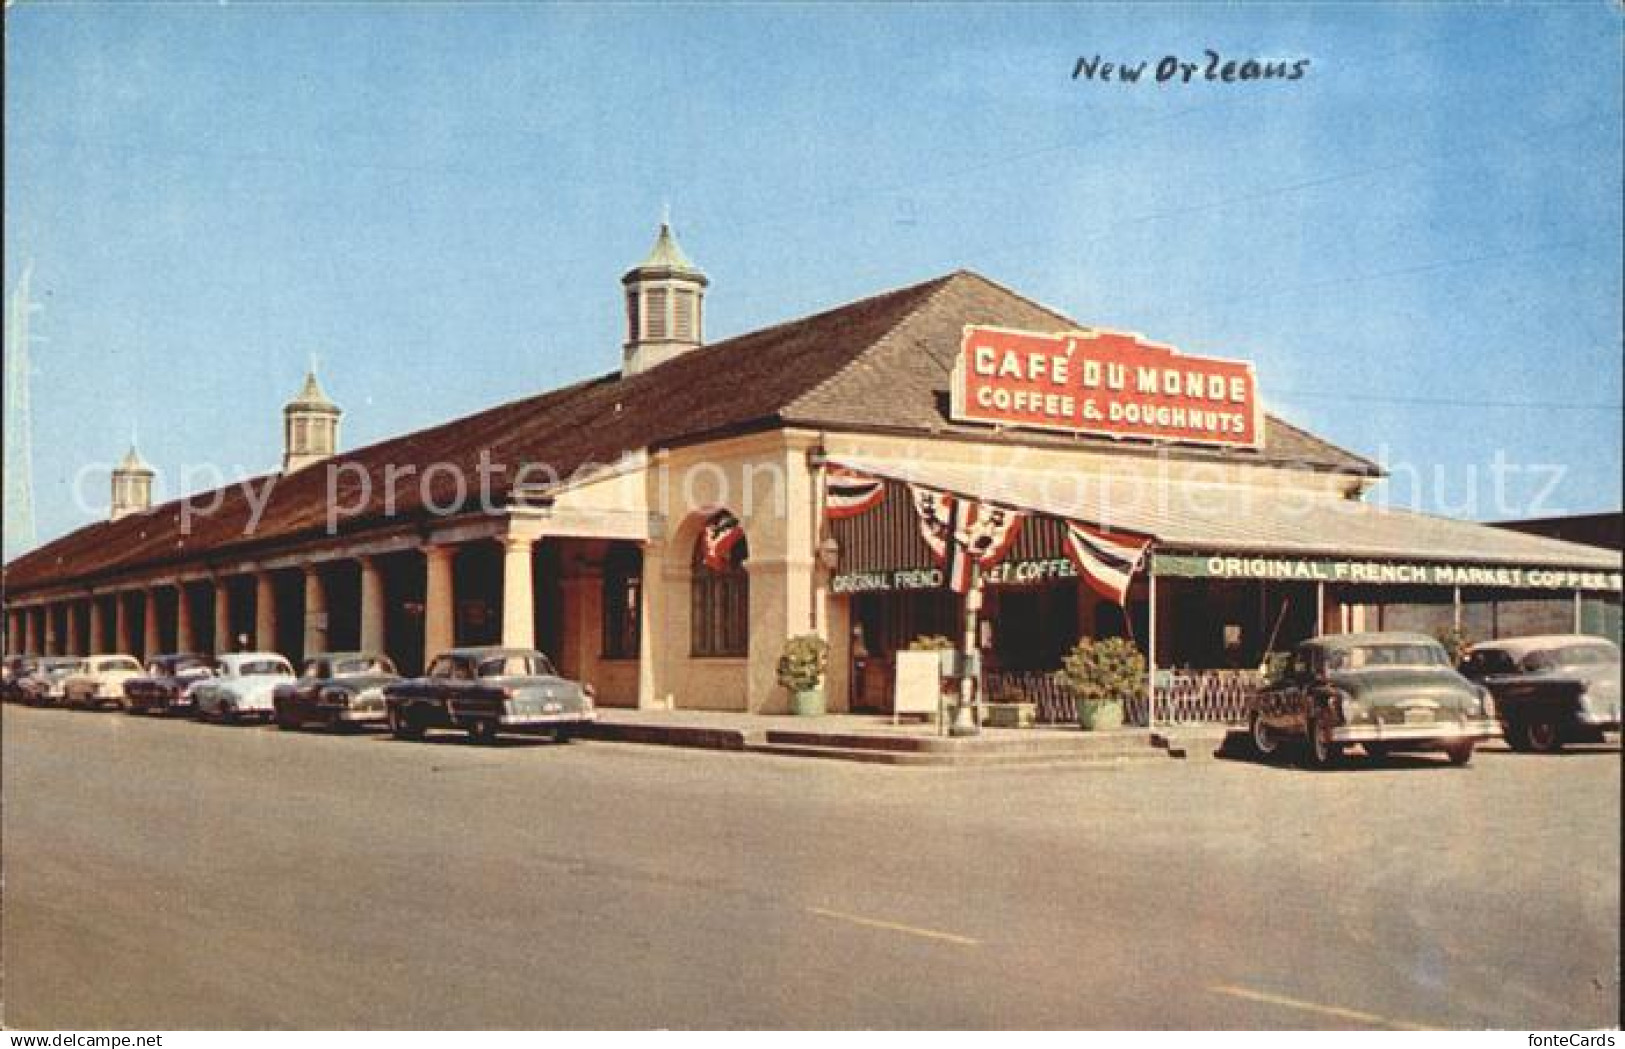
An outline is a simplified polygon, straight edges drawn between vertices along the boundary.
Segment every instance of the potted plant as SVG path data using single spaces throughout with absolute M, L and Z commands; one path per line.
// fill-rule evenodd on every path
M 827 666 L 828 644 L 820 637 L 813 634 L 793 636 L 787 640 L 777 667 L 777 681 L 789 692 L 791 712 L 797 715 L 820 715 L 826 712 L 822 686 Z
M 1465 657 L 1468 650 L 1476 643 L 1474 638 L 1464 630 L 1452 626 L 1439 629 L 1435 633 L 1435 637 L 1445 649 L 1454 664 L 1460 664 Z
M 1015 685 L 1006 685 L 1000 692 L 994 695 L 991 701 L 983 705 L 984 723 L 989 727 L 1012 728 L 1030 728 L 1036 724 L 1038 706 L 1024 690 Z
M 1076 696 L 1080 727 L 1090 731 L 1118 728 L 1123 724 L 1123 699 L 1142 697 L 1146 683 L 1146 666 L 1144 657 L 1130 641 L 1120 638 L 1097 640 L 1085 638 L 1079 641 L 1065 658 L 1060 675 Z

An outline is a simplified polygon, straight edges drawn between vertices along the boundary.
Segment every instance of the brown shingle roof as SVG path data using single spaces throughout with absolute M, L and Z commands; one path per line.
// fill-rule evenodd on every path
M 546 464 L 563 477 L 585 464 L 614 462 L 627 452 L 782 424 L 971 435 L 981 439 L 1127 448 L 1111 442 L 990 431 L 951 423 L 946 416 L 948 377 L 965 323 L 990 323 L 1048 331 L 1080 326 L 978 275 L 962 271 L 704 347 L 634 376 L 606 375 L 345 453 L 287 476 L 269 475 L 246 482 L 257 494 L 272 483 L 271 495 L 252 530 L 252 503 L 240 485 L 190 497 L 194 507 L 220 501 L 213 513 L 193 515 L 189 532 L 182 530 L 180 499 L 116 521 L 89 525 L 17 559 L 6 569 L 6 586 L 16 592 L 70 579 L 89 580 L 135 568 L 263 547 L 324 534 L 329 474 L 344 508 L 356 505 L 361 471 L 373 480 L 365 510 L 341 517 L 340 531 L 358 531 L 386 520 L 414 519 L 426 514 L 415 474 L 397 487 L 394 517 L 385 518 L 384 467 L 449 463 L 473 479 L 483 451 L 508 471 L 495 479 L 500 486 L 524 462 Z M 1373 464 L 1270 417 L 1264 453 L 1188 449 L 1180 454 L 1258 461 L 1280 461 L 1363 474 L 1376 473 Z M 429 494 L 438 505 L 448 504 L 455 492 L 455 474 L 446 470 Z

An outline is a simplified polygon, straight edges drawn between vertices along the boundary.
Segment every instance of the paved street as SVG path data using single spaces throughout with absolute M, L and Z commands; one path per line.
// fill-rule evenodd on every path
M 11 1027 L 1406 1027 L 1586 1028 L 1618 1022 L 1620 754 L 1598 748 L 1551 758 L 1489 750 L 1464 771 L 1430 758 L 1320 775 L 1246 762 L 1143 762 L 1097 769 L 908 769 L 600 743 L 423 744 L 12 707 L 4 708 L 4 1022 Z

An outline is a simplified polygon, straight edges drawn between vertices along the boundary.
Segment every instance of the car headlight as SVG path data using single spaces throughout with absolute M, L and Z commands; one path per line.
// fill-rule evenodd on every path
M 1494 717 L 1496 712 L 1493 694 L 1490 690 L 1481 685 L 1477 689 L 1480 711 L 1484 717 Z
M 1334 708 L 1342 722 L 1346 724 L 1365 719 L 1366 713 L 1364 708 L 1358 699 L 1351 695 L 1339 692 L 1335 695 L 1333 700 Z

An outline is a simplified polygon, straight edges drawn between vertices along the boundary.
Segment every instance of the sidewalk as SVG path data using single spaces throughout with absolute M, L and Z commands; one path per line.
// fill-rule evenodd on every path
M 914 766 L 1106 763 L 1167 756 L 1169 751 L 1155 747 L 1151 732 L 1137 727 L 1087 733 L 1072 725 L 1045 726 L 1028 729 L 984 728 L 978 737 L 939 736 L 934 723 L 908 719 L 894 726 L 890 717 L 879 715 L 833 714 L 811 717 L 683 710 L 674 711 L 600 708 L 598 722 L 582 733 L 583 737 L 612 741 Z

